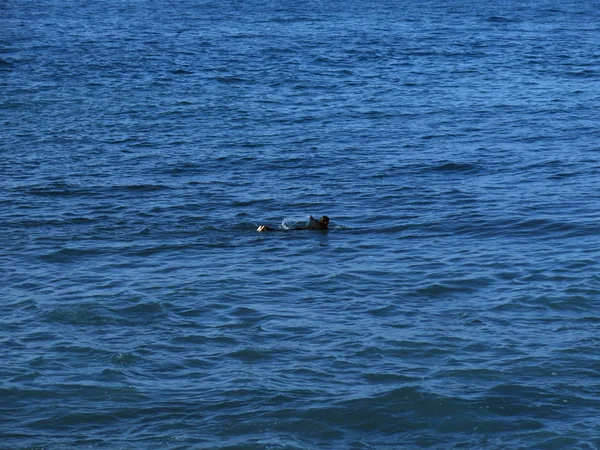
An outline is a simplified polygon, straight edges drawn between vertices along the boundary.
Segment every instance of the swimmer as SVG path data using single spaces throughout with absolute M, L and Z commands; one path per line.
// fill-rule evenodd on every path
M 318 220 L 311 216 L 313 215 L 309 216 L 309 220 L 308 224 L 304 227 L 296 228 L 294 229 L 321 230 L 328 230 L 329 218 L 326 216 L 322 216 L 322 218 Z M 270 227 L 264 225 L 260 225 L 257 230 L 259 232 L 276 231 L 280 231 L 282 230 Z
M 324 230 L 328 229 L 329 218 L 326 216 L 322 216 L 322 218 L 318 220 L 317 220 L 311 216 L 309 216 L 309 222 L 306 228 L 306 229 L 315 230 Z

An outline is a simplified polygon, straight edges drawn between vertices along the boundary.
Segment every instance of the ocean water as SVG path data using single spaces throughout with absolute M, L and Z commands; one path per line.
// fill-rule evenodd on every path
M 600 169 L 600 3 L 596 1 L 329 1 L 7 0 L 0 5 L 0 449 L 527 449 L 594 449 L 600 447 Z M 331 218 L 330 231 L 255 232 L 259 224 L 285 228 L 325 214 Z

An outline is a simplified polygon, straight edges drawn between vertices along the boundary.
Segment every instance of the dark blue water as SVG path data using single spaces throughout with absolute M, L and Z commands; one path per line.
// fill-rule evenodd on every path
M 471 1 L 377 2 L 130 0 L 125 1 L 7 0 L 0 5 L 0 449 L 282 449 L 477 448 L 594 449 L 600 447 L 600 193 L 597 184 L 600 168 L 600 3 L 596 1 Z M 302 223 L 310 215 L 331 217 L 330 231 L 255 232 L 257 226 Z

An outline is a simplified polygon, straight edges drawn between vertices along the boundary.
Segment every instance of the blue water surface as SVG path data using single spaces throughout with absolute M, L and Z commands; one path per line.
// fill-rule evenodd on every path
M 379 449 L 387 448 L 594 449 L 600 447 L 600 193 L 596 184 L 600 170 L 600 3 L 596 1 L 318 1 L 10 0 L 0 6 L 0 449 Z M 331 217 L 330 231 L 255 232 L 259 224 L 285 228 L 306 222 L 308 215 Z

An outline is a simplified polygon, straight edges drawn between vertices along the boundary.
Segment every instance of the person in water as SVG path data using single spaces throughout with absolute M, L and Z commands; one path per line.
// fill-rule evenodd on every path
M 322 218 L 318 220 L 309 215 L 309 220 L 308 224 L 304 227 L 299 228 L 297 229 L 318 230 L 328 230 L 329 218 L 326 216 L 322 216 Z M 279 229 L 269 227 L 265 225 L 260 225 L 257 230 L 258 232 L 275 231 L 279 231 Z

